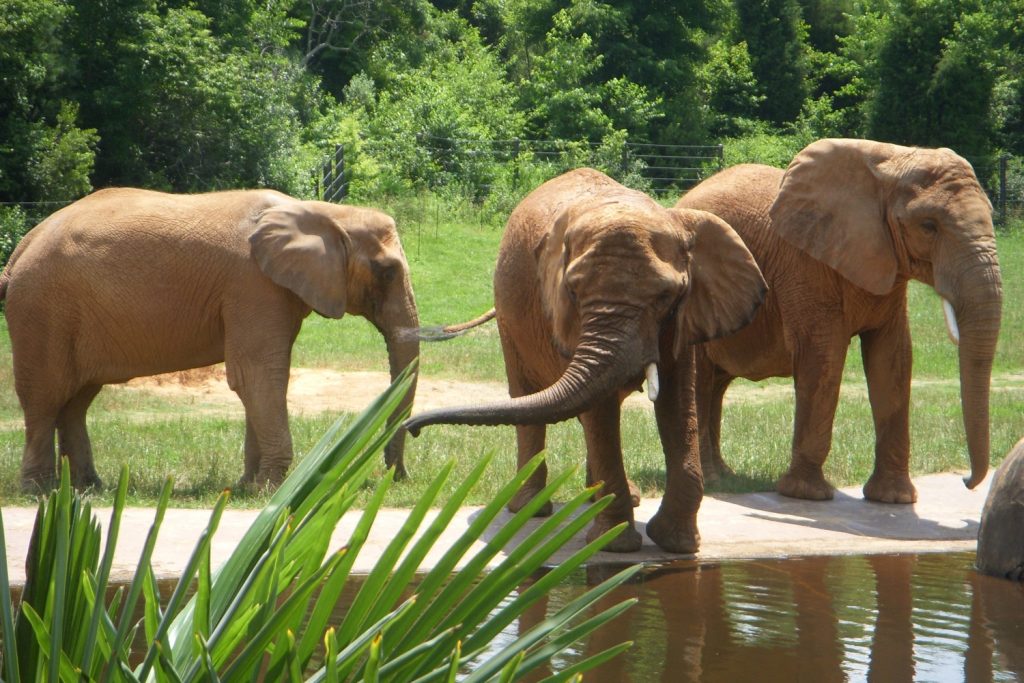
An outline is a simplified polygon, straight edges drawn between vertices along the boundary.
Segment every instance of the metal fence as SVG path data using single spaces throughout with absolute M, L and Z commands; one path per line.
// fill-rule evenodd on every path
M 428 160 L 436 172 L 429 185 L 435 189 L 447 182 L 468 181 L 484 196 L 492 190 L 495 169 L 502 167 L 510 170 L 514 185 L 518 181 L 524 164 L 547 164 L 550 177 L 585 164 L 599 167 L 625 183 L 656 195 L 680 194 L 724 166 L 724 145 L 688 146 L 625 142 L 616 147 L 583 141 L 514 139 L 508 140 L 474 140 L 421 136 L 416 139 L 414 154 Z M 991 199 L 997 224 L 1005 224 L 1010 218 L 1024 218 L 1024 158 L 1005 155 L 1000 157 L 965 156 L 974 167 L 979 180 Z M 313 175 L 317 197 L 336 202 L 346 199 L 352 179 L 344 145 L 338 145 Z M 364 141 L 362 153 L 384 158 L 387 141 Z
M 415 153 L 424 157 L 435 171 L 427 184 L 434 188 L 452 179 L 467 181 L 484 194 L 491 190 L 496 169 L 501 166 L 510 167 L 514 185 L 524 164 L 540 164 L 546 166 L 550 177 L 584 165 L 599 167 L 619 179 L 655 194 L 680 193 L 724 166 L 723 145 L 688 146 L 625 142 L 613 145 L 583 141 L 518 139 L 500 140 L 474 140 L 428 136 L 418 136 Z M 351 176 L 344 145 L 338 145 L 315 174 L 317 195 L 328 201 L 340 201 L 348 195 Z M 388 142 L 367 141 L 362 144 L 362 152 L 372 156 Z

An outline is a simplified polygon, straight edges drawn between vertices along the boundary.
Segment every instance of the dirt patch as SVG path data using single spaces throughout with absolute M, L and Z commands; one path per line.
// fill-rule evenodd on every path
M 299 414 L 314 414 L 322 412 L 357 412 L 362 410 L 388 387 L 390 378 L 386 372 L 343 372 L 322 368 L 292 368 L 288 396 L 289 411 Z M 175 401 L 188 402 L 192 411 L 201 403 L 210 412 L 242 413 L 242 407 L 236 395 L 228 388 L 223 364 L 213 366 L 135 379 L 120 387 L 130 391 L 143 391 Z M 506 384 L 498 382 L 477 382 L 421 377 L 418 384 L 415 406 L 415 412 L 497 401 L 508 397 Z M 725 404 L 755 404 L 793 399 L 793 388 L 790 382 L 753 383 L 740 381 L 731 386 L 725 397 Z M 1013 374 L 993 378 L 993 392 L 1020 389 L 1020 382 L 1024 377 Z M 624 404 L 628 408 L 651 409 L 651 404 L 642 393 L 629 396 Z M 843 393 L 866 394 L 866 387 L 844 382 Z M 947 380 L 915 380 L 914 385 L 958 384 L 957 379 Z
M 320 368 L 293 368 L 290 376 L 288 399 L 290 413 L 313 414 L 321 412 L 356 412 L 362 410 L 389 386 L 390 380 L 387 372 L 343 372 Z M 228 387 L 223 364 L 204 368 L 134 379 L 124 385 L 125 389 L 144 391 L 171 399 L 187 399 L 208 404 L 236 405 L 241 408 L 237 395 Z M 507 389 L 503 383 L 470 382 L 431 378 L 420 378 L 416 398 L 416 411 L 499 400 L 507 397 Z

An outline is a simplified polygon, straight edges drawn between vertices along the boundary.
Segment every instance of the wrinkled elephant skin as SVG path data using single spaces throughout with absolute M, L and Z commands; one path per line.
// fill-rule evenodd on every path
M 976 566 L 980 572 L 994 576 L 1024 582 L 1024 439 L 1021 439 L 1006 457 L 994 475 L 982 513 L 978 539 Z
M 397 375 L 418 356 L 417 315 L 406 262 L 392 218 L 375 210 L 294 199 L 275 191 L 237 191 L 191 195 L 177 195 L 123 188 L 98 191 L 60 210 L 31 230 L 18 246 L 0 277 L 13 353 L 15 388 L 25 414 L 26 441 L 21 476 L 25 489 L 44 489 L 54 483 L 57 454 L 68 457 L 76 487 L 100 486 L 85 421 L 87 409 L 104 384 L 224 362 L 229 386 L 240 396 L 246 415 L 243 486 L 275 486 L 283 480 L 293 457 L 286 402 L 292 345 L 305 317 L 312 311 L 334 319 L 350 313 L 367 317 L 386 337 L 392 374 Z M 387 447 L 386 460 L 402 472 L 402 434 Z
M 822 470 L 831 446 L 832 431 L 847 350 L 852 336 L 859 336 L 876 435 L 875 470 L 863 489 L 866 499 L 890 503 L 914 503 L 917 493 L 909 478 L 909 404 L 911 372 L 911 342 L 907 311 L 907 284 L 912 278 L 933 287 L 942 299 L 952 337 L 958 338 L 962 412 L 971 467 L 966 483 L 971 489 L 986 477 L 989 458 L 989 384 L 1001 318 L 1002 290 L 990 204 L 969 163 L 948 149 L 920 149 L 863 140 L 828 139 L 812 143 L 796 156 L 786 171 L 759 165 L 737 165 L 706 180 L 680 198 L 677 207 L 707 210 L 723 218 L 739 233 L 760 266 L 771 290 L 753 322 L 734 335 L 704 344 L 697 350 L 698 380 L 697 399 L 705 477 L 728 472 L 720 450 L 721 407 L 725 390 L 736 376 L 756 381 L 773 376 L 793 376 L 797 395 L 790 467 L 777 484 L 780 494 L 809 499 L 830 499 L 834 493 Z
M 638 550 L 642 540 L 634 525 L 629 482 L 623 466 L 620 421 L 621 400 L 647 379 L 666 461 L 667 483 L 660 510 L 647 526 L 648 535 L 661 547 L 675 553 L 695 553 L 700 542 L 695 519 L 703 495 L 693 398 L 693 343 L 731 332 L 749 321 L 764 295 L 764 282 L 748 251 L 727 223 L 705 212 L 666 209 L 642 193 L 627 189 L 598 171 L 581 168 L 544 183 L 525 198 L 509 217 L 500 248 L 494 279 L 495 309 L 512 399 L 497 404 L 449 409 L 416 415 L 405 424 L 414 435 L 426 424 L 516 424 L 520 468 L 545 447 L 546 425 L 578 416 L 585 432 L 588 482 L 603 482 L 603 492 L 616 495 L 613 503 L 601 512 L 586 536 L 591 540 L 621 522 L 629 527 L 605 549 L 622 552 Z M 518 510 L 545 486 L 546 469 L 541 468 L 528 480 L 510 507 Z

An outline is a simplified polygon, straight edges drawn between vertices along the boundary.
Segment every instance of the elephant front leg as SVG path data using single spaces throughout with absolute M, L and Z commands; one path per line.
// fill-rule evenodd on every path
M 589 410 L 579 416 L 583 426 L 587 449 L 587 466 L 595 480 L 604 483 L 600 493 L 604 495 L 612 494 L 616 497 L 595 519 L 587 533 L 587 541 L 591 542 L 613 527 L 623 522 L 629 523 L 627 528 L 603 549 L 612 552 L 633 552 L 639 550 L 642 544 L 642 538 L 635 528 L 633 512 L 628 482 L 624 468 L 621 444 L 620 421 L 620 407 L 617 395 L 612 395 L 596 401 Z
M 904 314 L 885 328 L 861 334 L 863 360 L 876 435 L 874 472 L 862 490 L 866 499 L 888 503 L 914 503 L 917 499 L 917 492 L 911 481 L 909 473 L 910 443 L 909 428 L 909 411 L 912 356 L 908 323 Z
M 669 552 L 685 554 L 697 553 L 701 541 L 697 524 L 697 515 L 703 496 L 703 486 L 693 368 L 693 349 L 689 348 L 677 362 L 664 362 L 660 370 L 663 378 L 661 391 L 655 403 L 655 412 L 666 463 L 666 489 L 658 512 L 647 522 L 646 534 L 660 547 Z
M 517 445 L 517 469 L 522 469 L 537 454 L 544 450 L 546 434 L 546 425 L 516 425 Z M 525 506 L 541 491 L 545 488 L 547 477 L 547 462 L 542 462 L 529 478 L 525 482 L 509 502 L 508 509 L 512 512 L 517 512 Z M 550 500 L 542 505 L 534 516 L 549 516 L 554 509 Z
M 275 488 L 284 481 L 293 458 L 292 440 L 289 429 L 286 399 L 288 379 L 288 364 L 272 363 L 257 364 L 245 363 L 236 364 L 227 359 L 226 364 L 229 385 L 239 396 L 245 408 L 246 420 L 245 467 L 241 483 L 246 487 Z
M 794 374 L 796 402 L 791 464 L 777 484 L 777 491 L 784 496 L 810 500 L 832 500 L 835 491 L 824 475 L 823 466 L 830 450 L 833 425 L 848 341 L 840 338 L 831 338 L 828 343 L 821 344 L 797 358 L 794 363 Z

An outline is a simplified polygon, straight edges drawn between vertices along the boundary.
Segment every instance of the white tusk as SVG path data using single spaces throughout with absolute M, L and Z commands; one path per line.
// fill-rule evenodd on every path
M 653 402 L 658 398 L 660 388 L 657 365 L 654 363 L 650 363 L 646 369 L 647 390 L 649 399 Z
M 954 345 L 959 345 L 960 335 L 955 313 L 952 304 L 944 298 L 942 298 L 943 309 L 945 316 L 945 320 L 948 334 L 950 339 Z

